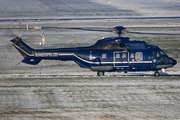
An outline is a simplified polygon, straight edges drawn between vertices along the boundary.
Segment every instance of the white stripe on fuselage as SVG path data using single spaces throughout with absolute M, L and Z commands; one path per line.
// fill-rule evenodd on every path
M 113 64 L 117 63 L 121 64 L 122 62 L 122 64 L 133 63 L 152 63 L 152 61 L 131 61 L 127 62 L 129 61 L 116 62 L 112 61 L 114 62 L 95 62 L 86 60 L 74 54 L 59 54 L 59 56 L 64 56 L 68 55 L 66 56 L 72 55 L 79 59 L 80 60 L 87 63 L 94 64 L 101 64 L 99 63 L 104 64 Z
M 57 53 L 35 53 L 35 57 L 51 57 L 66 56 L 74 56 L 80 60 L 87 63 L 94 64 L 100 64 L 100 62 L 95 62 L 86 60 L 78 56 L 73 53 L 61 53 L 63 54 Z M 128 61 L 130 62 L 126 61 L 120 61 L 116 62 L 115 61 L 111 62 L 101 62 L 101 64 L 115 64 L 113 63 L 120 64 L 135 63 L 152 63 L 152 61 Z

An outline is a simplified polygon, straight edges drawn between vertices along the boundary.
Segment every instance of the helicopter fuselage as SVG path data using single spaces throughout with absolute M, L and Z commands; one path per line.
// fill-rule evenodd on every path
M 12 40 L 11 41 L 11 42 L 19 51 L 25 59 L 21 62 L 25 63 L 35 65 L 39 63 L 42 59 L 51 60 L 74 61 L 81 67 L 84 68 L 88 68 L 92 70 L 93 71 L 98 71 L 98 76 L 104 75 L 104 72 L 122 71 L 126 72 L 131 71 L 156 71 L 167 68 L 172 67 L 177 63 L 173 58 L 169 57 L 157 46 L 151 45 L 147 43 L 144 41 L 129 41 L 129 38 L 121 37 L 113 37 L 109 38 L 102 39 L 98 41 L 93 45 L 88 47 L 66 48 L 50 49 L 46 49 L 36 50 L 31 48 L 23 42 L 22 42 L 21 38 L 16 38 Z

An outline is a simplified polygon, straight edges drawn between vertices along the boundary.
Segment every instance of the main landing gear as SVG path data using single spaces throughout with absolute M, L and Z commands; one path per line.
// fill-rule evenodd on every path
M 158 71 L 157 70 L 154 74 L 154 76 L 159 76 L 160 75 Z
M 99 76 L 104 76 L 104 71 L 98 71 L 97 74 Z

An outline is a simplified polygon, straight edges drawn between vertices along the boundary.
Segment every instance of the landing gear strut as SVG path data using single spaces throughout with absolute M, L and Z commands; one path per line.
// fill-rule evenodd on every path
M 160 75 L 158 71 L 157 70 L 154 74 L 154 76 L 159 76 Z
M 99 76 L 104 76 L 104 71 L 98 71 L 97 74 Z

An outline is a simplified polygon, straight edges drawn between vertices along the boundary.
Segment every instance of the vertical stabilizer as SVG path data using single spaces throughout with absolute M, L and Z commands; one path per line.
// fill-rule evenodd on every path
M 33 49 L 23 42 L 21 38 L 17 37 L 14 39 L 10 40 L 10 41 L 13 45 L 21 54 L 24 58 L 32 56 L 33 56 L 35 55 L 31 53 L 35 50 Z

